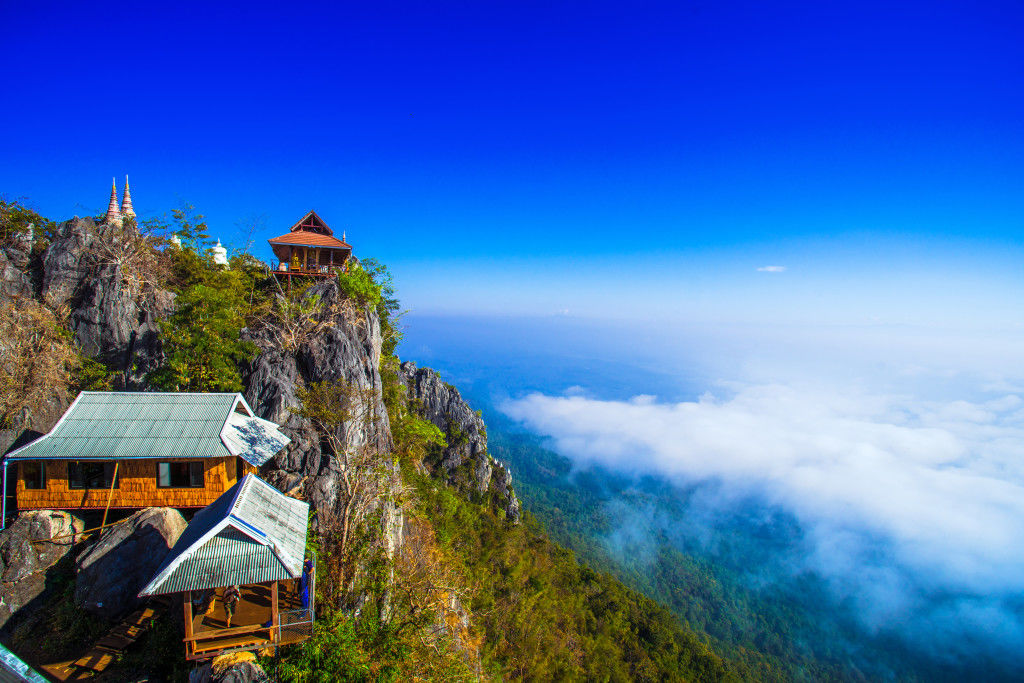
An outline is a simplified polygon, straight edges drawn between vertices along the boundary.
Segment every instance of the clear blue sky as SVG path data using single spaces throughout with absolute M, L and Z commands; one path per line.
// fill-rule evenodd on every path
M 1019 2 L 913 3 L 624 3 L 340 3 L 317 8 L 249 3 L 229 10 L 210 3 L 0 3 L 5 84 L 0 189 L 8 198 L 24 197 L 55 219 L 104 210 L 111 176 L 130 173 L 136 209 L 144 216 L 162 214 L 185 199 L 206 214 L 216 235 L 237 245 L 239 224 L 261 217 L 257 255 L 270 258 L 264 243 L 313 207 L 363 254 L 391 264 L 406 304 L 421 312 L 673 316 L 709 319 L 940 322 L 950 309 L 1019 323 L 1024 205 L 1024 9 Z M 785 272 L 757 271 L 768 265 L 785 266 Z

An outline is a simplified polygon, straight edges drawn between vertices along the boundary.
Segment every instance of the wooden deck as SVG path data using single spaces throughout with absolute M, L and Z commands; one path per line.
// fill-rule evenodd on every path
M 191 635 L 185 637 L 187 659 L 205 659 L 228 651 L 249 650 L 288 644 L 304 640 L 309 636 L 304 634 L 307 629 L 283 629 L 272 626 L 272 585 L 241 586 L 242 597 L 237 604 L 230 628 L 227 623 L 222 597 L 224 589 L 217 589 L 210 606 L 204 614 L 195 614 L 192 619 Z M 278 598 L 279 614 L 284 614 L 302 609 L 298 580 L 279 581 Z

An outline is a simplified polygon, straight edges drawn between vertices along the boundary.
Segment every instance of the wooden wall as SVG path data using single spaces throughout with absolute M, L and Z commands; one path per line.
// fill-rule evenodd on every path
M 110 504 L 111 508 L 140 508 L 154 506 L 181 507 L 203 507 L 215 501 L 218 496 L 236 482 L 237 457 L 203 459 L 205 488 L 157 488 L 156 462 L 182 461 L 186 460 L 121 460 L 118 471 L 120 486 L 114 489 Z M 17 505 L 19 509 L 60 508 L 105 508 L 111 489 L 69 489 L 67 479 L 68 461 L 50 460 L 46 463 L 46 489 L 26 489 L 20 466 L 17 475 Z M 256 470 L 244 462 L 246 468 Z

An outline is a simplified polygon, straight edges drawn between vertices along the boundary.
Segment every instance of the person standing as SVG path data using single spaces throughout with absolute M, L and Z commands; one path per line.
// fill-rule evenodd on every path
M 231 622 L 235 612 L 237 604 L 241 597 L 240 589 L 236 584 L 225 588 L 222 598 L 224 605 L 227 628 L 231 628 Z
M 303 609 L 309 609 L 310 603 L 310 592 L 313 581 L 314 564 L 312 558 L 306 558 L 303 565 L 302 575 L 300 581 L 300 598 Z

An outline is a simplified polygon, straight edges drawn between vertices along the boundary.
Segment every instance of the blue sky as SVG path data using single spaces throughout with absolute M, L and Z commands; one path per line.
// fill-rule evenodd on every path
M 311 7 L 112 4 L 99 8 L 76 3 L 3 3 L 0 15 L 7 29 L 0 53 L 10 77 L 0 122 L 4 135 L 0 188 L 10 198 L 24 196 L 53 218 L 103 211 L 111 175 L 131 174 L 135 205 L 142 215 L 160 215 L 184 200 L 196 204 L 225 242 L 240 244 L 239 226 L 259 219 L 257 254 L 270 258 L 264 243 L 312 207 L 349 237 L 357 251 L 392 265 L 405 305 L 420 313 L 668 317 L 707 321 L 943 322 L 950 313 L 992 324 L 1020 314 L 1020 298 L 999 296 L 1021 286 L 1024 158 L 1024 12 L 1018 3 L 574 3 L 354 3 Z M 783 273 L 756 271 L 766 265 L 786 266 Z
M 993 614 L 1007 653 L 1022 651 L 1024 627 L 1012 609 L 1022 587 L 1024 356 L 1024 5 L 1008 2 L 336 3 L 320 6 L 117 3 L 16 3 L 0 0 L 0 58 L 6 76 L 1 116 L 0 191 L 58 219 L 104 211 L 111 176 L 131 175 L 135 210 L 150 218 L 190 201 L 208 216 L 213 234 L 239 247 L 244 225 L 258 221 L 256 254 L 269 259 L 265 239 L 281 233 L 311 207 L 348 238 L 357 253 L 389 264 L 410 317 L 402 356 L 424 361 L 505 403 L 506 411 L 580 461 L 634 467 L 689 481 L 713 476 L 729 491 L 755 492 L 792 513 L 823 541 L 807 565 L 842 584 L 847 573 L 824 562 L 846 557 L 858 576 L 867 556 L 894 559 L 849 589 L 930 635 L 947 622 L 958 625 L 935 648 L 963 642 L 962 633 L 985 633 Z M 920 610 L 913 600 L 935 593 L 968 596 L 949 619 Z M 875 580 L 876 576 L 914 577 L 905 591 Z M 835 553 L 835 538 L 858 541 Z M 950 566 L 949 557 L 968 559 L 972 567 Z

